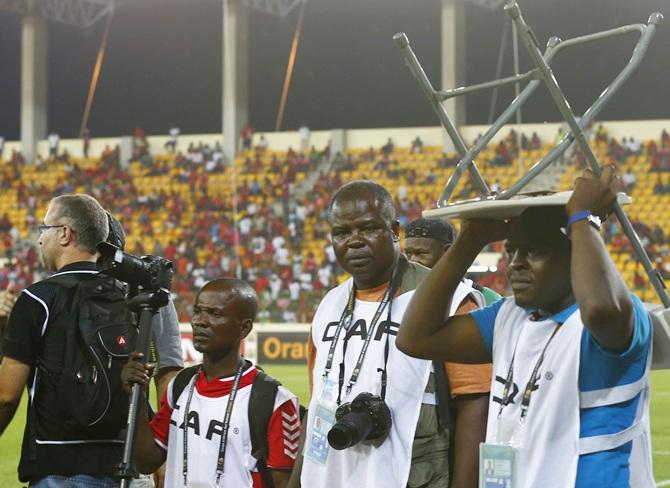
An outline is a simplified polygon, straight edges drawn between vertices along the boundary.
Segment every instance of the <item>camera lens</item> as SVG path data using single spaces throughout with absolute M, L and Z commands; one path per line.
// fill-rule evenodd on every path
M 357 412 L 353 411 L 342 417 L 331 429 L 328 433 L 328 442 L 335 450 L 342 450 L 350 447 L 358 443 L 362 440 L 367 438 L 373 427 L 373 420 L 368 412 Z
M 164 258 L 153 256 L 138 257 L 124 252 L 110 243 L 103 242 L 96 245 L 100 255 L 96 263 L 101 272 L 124 282 L 142 287 L 147 290 L 157 290 L 161 288 L 170 289 L 172 276 L 174 272 L 172 262 Z

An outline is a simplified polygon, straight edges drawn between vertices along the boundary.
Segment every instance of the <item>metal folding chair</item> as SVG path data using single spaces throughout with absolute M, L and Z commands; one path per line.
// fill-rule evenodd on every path
M 525 73 L 464 87 L 441 91 L 434 89 L 412 49 L 405 33 L 395 34 L 394 39 L 401 49 L 406 64 L 433 108 L 461 158 L 437 202 L 437 208 L 445 207 L 465 170 L 469 172 L 472 182 L 484 198 L 503 200 L 516 196 L 524 187 L 564 153 L 575 140 L 583 152 L 590 167 L 596 174 L 600 174 L 600 165 L 583 131 L 593 120 L 640 64 L 663 17 L 661 13 L 652 13 L 646 24 L 632 24 L 566 40 L 554 36 L 549 39 L 544 53 L 540 52 L 539 44 L 530 26 L 525 22 L 518 4 L 511 0 L 504 9 L 511 19 L 535 67 Z M 570 130 L 562 140 L 543 158 L 534 164 L 532 168 L 508 189 L 497 195 L 492 195 L 475 163 L 476 158 L 514 114 L 541 84 L 545 85 Z M 639 37 L 628 63 L 580 118 L 574 115 L 550 67 L 555 56 L 564 49 L 629 33 L 638 33 Z M 468 149 L 441 102 L 450 98 L 527 81 L 526 86 L 475 144 Z M 634 249 L 664 307 L 670 309 L 670 301 L 660 274 L 655 270 L 622 206 L 616 203 L 614 211 Z

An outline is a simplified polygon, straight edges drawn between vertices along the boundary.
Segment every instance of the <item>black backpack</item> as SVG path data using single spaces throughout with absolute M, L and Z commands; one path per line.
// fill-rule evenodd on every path
M 253 382 L 249 400 L 248 417 L 250 432 L 252 454 L 257 461 L 257 468 L 266 487 L 273 488 L 274 484 L 267 466 L 268 449 L 267 440 L 268 425 L 274 410 L 275 399 L 280 382 L 265 373 L 260 367 L 256 366 L 257 374 Z M 172 388 L 172 398 L 174 404 L 194 376 L 198 374 L 201 365 L 195 365 L 184 369 L 176 375 Z
M 115 439 L 126 426 L 128 411 L 128 398 L 122 388 L 121 371 L 128 360 L 128 354 L 136 348 L 137 332 L 133 314 L 128 310 L 125 299 L 125 286 L 119 281 L 101 274 L 96 274 L 88 278 L 66 275 L 52 277 L 48 281 L 73 290 L 72 300 L 67 315 L 64 352 L 62 369 L 54 375 L 57 379 L 56 384 L 60 415 L 65 427 L 70 431 L 86 433 L 88 439 Z

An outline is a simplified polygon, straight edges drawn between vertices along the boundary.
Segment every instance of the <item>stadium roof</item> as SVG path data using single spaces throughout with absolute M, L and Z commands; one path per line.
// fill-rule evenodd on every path
M 86 28 L 91 26 L 108 14 L 112 13 L 116 6 L 125 2 L 117 0 L 0 0 L 0 10 L 12 11 L 21 15 L 33 14 L 54 21 Z M 240 0 L 248 7 L 259 11 L 278 16 L 285 16 L 301 3 L 308 0 Z
M 115 0 L 0 0 L 0 10 L 7 10 L 15 12 L 22 15 L 36 15 L 54 21 L 86 28 L 91 26 L 108 14 L 114 12 Z
M 306 0 L 241 0 L 245 5 L 256 10 L 279 16 L 285 16 L 301 3 L 308 1 Z
M 468 0 L 472 3 L 495 10 L 499 8 L 505 1 L 506 0 Z

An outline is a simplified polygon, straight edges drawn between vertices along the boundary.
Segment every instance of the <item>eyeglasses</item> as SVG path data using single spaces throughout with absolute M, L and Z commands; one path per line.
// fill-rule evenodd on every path
M 66 227 L 65 226 L 65 224 L 48 225 L 46 224 L 39 224 L 37 227 L 38 230 L 40 235 L 42 234 L 49 229 L 54 228 Z

